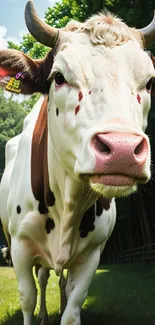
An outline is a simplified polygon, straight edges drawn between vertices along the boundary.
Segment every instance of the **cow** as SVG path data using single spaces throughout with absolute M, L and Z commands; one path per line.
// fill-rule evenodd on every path
M 140 30 L 128 27 L 122 20 L 107 11 L 93 16 L 83 23 L 75 21 L 69 22 L 64 29 L 56 29 L 46 24 L 38 17 L 32 0 L 28 0 L 25 10 L 25 19 L 28 29 L 35 39 L 50 48 L 46 57 L 39 60 L 33 60 L 20 51 L 8 49 L 0 51 L 0 85 L 9 91 L 24 94 L 42 93 L 41 97 L 24 121 L 22 132 L 6 143 L 6 163 L 0 189 L 0 213 L 4 231 L 10 247 L 13 264 L 17 278 L 21 306 L 25 325 L 32 325 L 32 317 L 36 304 L 37 292 L 32 270 L 35 265 L 41 289 L 40 325 L 46 325 L 48 321 L 45 298 L 46 287 L 50 269 L 54 269 L 60 280 L 61 303 L 61 325 L 81 325 L 80 312 L 91 282 L 99 263 L 101 254 L 114 228 L 116 216 L 115 198 L 127 196 L 136 191 L 138 184 L 145 184 L 151 178 L 150 163 L 150 146 L 149 139 L 145 132 L 150 103 L 152 81 L 155 74 L 153 60 L 145 49 L 155 42 L 155 20 L 148 26 Z M 63 274 L 66 268 L 67 275 Z

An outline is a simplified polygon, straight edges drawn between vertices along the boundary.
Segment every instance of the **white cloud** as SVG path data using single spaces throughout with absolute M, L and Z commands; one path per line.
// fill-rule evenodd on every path
M 25 35 L 29 32 L 25 29 L 21 29 L 19 32 L 19 39 L 22 40 L 24 35 Z
M 0 49 L 3 49 L 7 47 L 7 39 L 6 41 L 7 28 L 4 26 L 0 25 Z
M 11 41 L 16 44 L 19 45 L 20 45 L 20 42 L 18 38 L 14 37 L 7 37 L 6 39 L 7 41 Z
M 48 1 L 51 6 L 55 6 L 54 5 L 56 1 L 57 0 L 48 0 Z M 58 0 L 57 2 L 59 2 Z
M 7 47 L 7 42 L 10 41 L 11 41 L 16 44 L 19 45 L 20 43 L 19 39 L 15 37 L 7 37 L 7 28 L 5 26 L 1 25 L 0 26 L 0 49 L 6 49 Z

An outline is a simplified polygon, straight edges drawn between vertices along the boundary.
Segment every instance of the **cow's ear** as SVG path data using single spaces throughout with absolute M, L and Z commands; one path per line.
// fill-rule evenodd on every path
M 4 87 L 8 91 L 18 94 L 18 93 L 27 94 L 31 94 L 35 92 L 48 93 L 50 84 L 49 85 L 48 77 L 50 73 L 52 67 L 53 61 L 53 56 L 51 50 L 44 59 L 40 60 L 34 60 L 30 58 L 23 53 L 19 51 L 15 50 L 2 50 L 0 53 L 0 86 Z

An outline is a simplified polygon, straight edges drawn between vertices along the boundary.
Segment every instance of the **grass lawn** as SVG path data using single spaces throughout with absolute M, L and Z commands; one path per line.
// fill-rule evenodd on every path
M 82 325 L 155 325 L 155 265 L 144 265 L 110 265 L 102 267 L 97 271 L 91 286 L 88 297 L 84 304 L 82 314 Z M 0 269 L 0 325 L 22 325 L 22 314 L 20 310 L 16 279 L 12 268 L 2 267 Z M 61 322 L 58 314 L 59 302 L 58 279 L 51 270 L 51 276 L 48 284 L 47 295 L 47 306 L 50 317 L 50 324 L 57 325 Z M 35 315 L 38 313 L 38 305 L 36 308 Z M 34 324 L 36 324 L 36 316 L 34 319 Z

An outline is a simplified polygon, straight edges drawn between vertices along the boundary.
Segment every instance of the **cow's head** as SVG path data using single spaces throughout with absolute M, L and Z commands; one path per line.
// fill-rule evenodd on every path
M 55 151 L 64 167 L 72 177 L 90 184 L 91 188 L 107 197 L 128 195 L 134 191 L 138 183 L 146 183 L 150 177 L 150 146 L 148 136 L 144 133 L 147 123 L 147 118 L 150 106 L 150 96 L 152 80 L 155 74 L 153 62 L 149 55 L 143 49 L 155 41 L 155 22 L 140 31 L 130 28 L 119 19 L 108 13 L 94 16 L 84 23 L 72 22 L 63 29 L 59 31 L 45 24 L 37 17 L 32 0 L 29 0 L 26 7 L 26 22 L 31 34 L 40 42 L 53 48 L 44 60 L 33 60 L 21 53 L 14 50 L 0 51 L 0 68 L 1 84 L 5 85 L 8 81 L 8 76 L 15 76 L 21 71 L 20 81 L 21 93 L 31 93 L 38 91 L 49 94 L 48 114 L 50 138 Z

